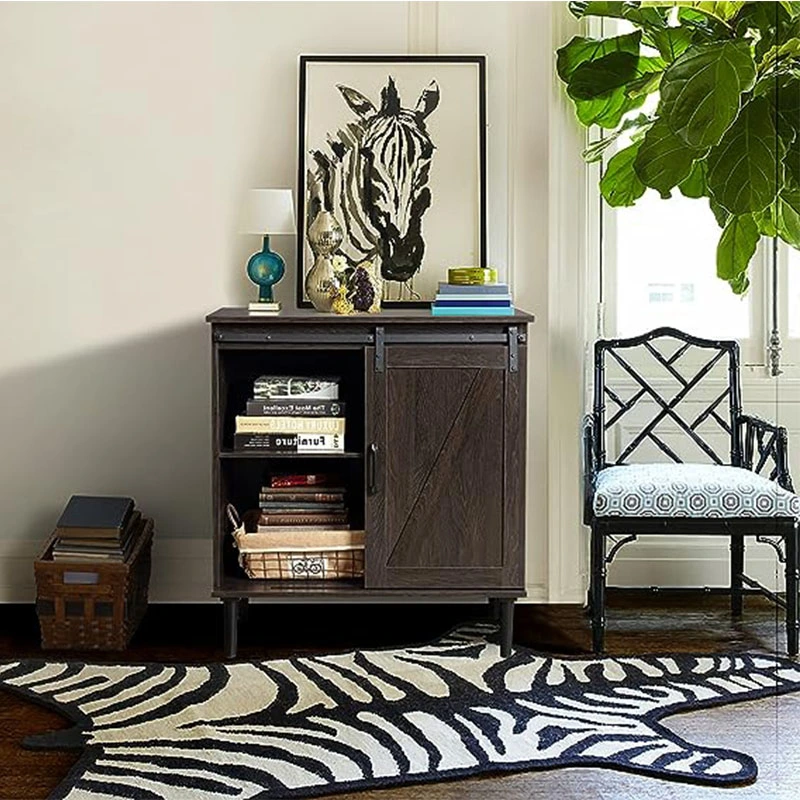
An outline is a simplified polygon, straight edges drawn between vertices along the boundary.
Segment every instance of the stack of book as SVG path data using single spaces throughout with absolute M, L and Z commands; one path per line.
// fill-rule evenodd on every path
M 496 283 L 475 285 L 463 285 L 441 282 L 431 309 L 433 316 L 505 316 L 513 313 L 512 298 L 507 284 Z
M 271 302 L 253 302 L 249 303 L 248 310 L 250 316 L 271 316 L 278 315 L 281 310 L 281 304 L 277 301 Z
M 255 381 L 252 398 L 247 401 L 245 415 L 237 416 L 234 438 L 234 449 L 241 451 L 258 450 L 279 453 L 344 453 L 345 433 L 345 406 L 339 399 L 339 380 L 335 378 L 319 378 L 280 376 L 263 376 Z
M 142 530 L 140 511 L 135 510 L 133 498 L 74 495 L 69 501 L 57 523 L 56 538 L 52 551 L 53 561 L 108 562 L 125 562 L 131 553 Z
M 350 531 L 349 513 L 345 502 L 345 490 L 333 477 L 326 475 L 290 475 L 273 477 L 268 486 L 262 486 L 259 496 L 259 514 L 257 533 L 292 534 L 289 540 L 299 546 L 307 544 L 306 539 L 312 538 L 317 545 L 324 540 L 324 534 L 331 531 Z M 309 533 L 314 535 L 309 537 L 302 536 Z

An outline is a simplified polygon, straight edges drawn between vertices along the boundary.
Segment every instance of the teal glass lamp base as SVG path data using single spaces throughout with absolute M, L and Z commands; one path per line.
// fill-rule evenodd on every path
M 269 249 L 269 236 L 264 235 L 262 251 L 253 254 L 248 261 L 246 269 L 249 279 L 259 287 L 258 302 L 274 302 L 273 291 L 273 286 L 282 279 L 285 273 L 285 263 L 282 257 Z

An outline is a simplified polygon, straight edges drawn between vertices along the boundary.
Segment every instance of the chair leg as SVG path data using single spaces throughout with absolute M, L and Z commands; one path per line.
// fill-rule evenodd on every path
M 591 594 L 592 646 L 595 653 L 602 653 L 604 646 L 605 618 L 605 585 L 606 581 L 605 538 L 598 525 L 593 522 L 591 536 Z
M 798 618 L 798 590 L 800 582 L 800 528 L 796 520 L 794 524 L 785 537 L 786 551 L 786 615 L 787 637 L 787 648 L 789 656 L 793 658 L 797 656 L 800 633 L 800 622 Z
M 740 534 L 736 534 L 730 536 L 730 578 L 731 610 L 733 617 L 740 617 L 743 612 L 743 583 L 741 577 L 744 571 L 744 555 L 745 549 L 744 536 Z

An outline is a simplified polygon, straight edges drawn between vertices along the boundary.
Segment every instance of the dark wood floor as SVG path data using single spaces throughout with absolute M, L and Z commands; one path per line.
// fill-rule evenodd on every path
M 459 800 L 556 798 L 560 800 L 604 798 L 633 798 L 637 800 L 737 798 L 744 800 L 796 800 L 800 795 L 800 695 L 790 695 L 672 717 L 667 725 L 680 735 L 704 745 L 737 749 L 755 756 L 761 773 L 755 785 L 736 789 L 710 789 L 596 769 L 575 769 L 509 775 L 425 786 L 425 800 Z M 774 608 L 758 597 L 748 597 L 743 621 L 731 621 L 725 596 L 696 592 L 626 592 L 610 591 L 608 649 L 613 655 L 658 652 L 725 652 L 744 650 L 785 651 L 783 625 Z M 241 637 L 240 658 L 272 658 L 294 654 L 408 643 L 431 639 L 459 622 L 485 614 L 484 608 L 457 606 L 382 606 L 278 607 L 254 606 Z M 5 799 L 44 798 L 58 785 L 78 756 L 73 752 L 25 751 L 19 744 L 26 735 L 68 725 L 61 716 L 0 691 L 0 797 Z M 152 606 L 131 648 L 124 654 L 66 654 L 69 658 L 96 661 L 212 661 L 221 659 L 221 607 L 215 606 Z M 550 652 L 569 654 L 587 653 L 589 638 L 585 616 L 577 607 L 520 605 L 516 618 L 515 642 Z M 0 660 L 41 655 L 35 617 L 32 607 L 0 606 Z M 404 800 L 421 796 L 419 787 L 410 787 L 338 796 L 344 800 Z

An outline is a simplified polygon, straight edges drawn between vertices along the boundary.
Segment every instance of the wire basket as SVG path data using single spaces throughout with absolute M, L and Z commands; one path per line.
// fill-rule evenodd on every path
M 232 505 L 227 505 L 227 515 L 233 527 L 232 534 L 238 550 L 238 561 L 247 576 L 252 579 L 293 580 L 320 580 L 361 578 L 364 574 L 364 531 L 300 531 L 287 536 L 305 543 L 301 546 L 291 546 L 277 543 L 281 536 L 269 533 L 248 533 L 236 510 Z

